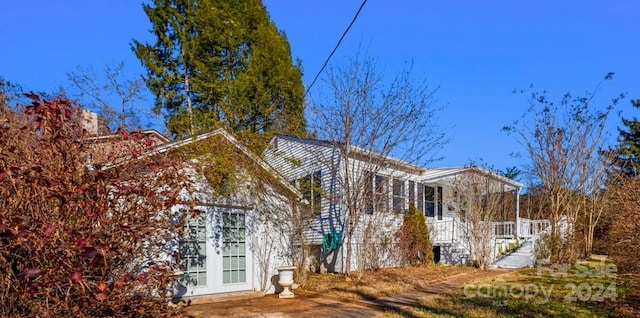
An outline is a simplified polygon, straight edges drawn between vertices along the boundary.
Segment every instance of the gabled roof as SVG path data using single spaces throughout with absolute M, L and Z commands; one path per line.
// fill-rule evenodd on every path
M 286 135 L 278 134 L 274 137 L 291 140 L 313 145 L 328 147 L 340 147 L 344 145 L 344 143 L 310 138 L 304 138 Z M 420 175 L 427 171 L 427 168 L 401 160 L 387 155 L 384 160 L 385 163 Z M 350 153 L 350 157 L 356 159 L 365 158 L 369 156 L 381 156 L 381 154 L 352 145 L 349 147 Z
M 405 161 L 387 156 L 386 163 L 412 172 L 420 176 L 423 183 L 442 183 L 462 174 L 472 172 L 483 174 L 514 188 L 522 188 L 522 184 L 514 180 L 510 179 L 486 169 L 475 166 L 442 167 L 432 168 L 428 168 L 410 163 Z M 339 147 L 342 143 L 310 138 L 304 138 L 286 135 L 278 134 L 275 137 L 317 146 L 330 147 Z M 372 155 L 379 156 L 380 154 L 373 152 L 354 146 L 350 146 L 351 155 L 354 159 Z
M 273 168 L 261 158 L 248 149 L 234 137 L 225 130 L 221 128 L 206 133 L 173 142 L 160 145 L 134 158 L 132 155 L 125 156 L 116 162 L 105 165 L 102 169 L 105 170 L 113 168 L 124 164 L 132 160 L 136 160 L 157 155 L 204 140 L 217 136 L 224 138 L 244 155 L 261 168 L 270 173 L 278 183 L 297 197 L 302 200 L 303 196 L 298 190 Z
M 430 168 L 423 174 L 424 179 L 423 180 L 424 183 L 437 183 L 447 179 L 449 179 L 464 173 L 473 172 L 484 174 L 489 176 L 492 178 L 500 181 L 507 185 L 511 186 L 515 188 L 522 188 L 522 184 L 514 180 L 505 177 L 485 169 L 475 166 L 459 166 L 457 167 L 452 167 Z
M 140 131 L 140 133 L 151 138 L 155 140 L 160 144 L 164 144 L 170 141 L 167 137 L 158 132 L 157 130 L 152 129 L 148 130 Z M 122 136 L 118 134 L 111 134 L 109 135 L 95 136 L 86 138 L 82 141 L 89 142 L 99 142 L 112 140 L 117 139 L 122 139 Z

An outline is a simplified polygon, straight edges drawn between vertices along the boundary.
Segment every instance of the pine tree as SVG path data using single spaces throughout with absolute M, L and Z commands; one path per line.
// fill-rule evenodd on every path
M 627 128 L 619 128 L 619 135 L 617 147 L 611 150 L 613 157 L 613 169 L 627 177 L 640 177 L 640 121 L 635 116 L 631 119 L 622 118 L 623 125 Z M 631 101 L 633 107 L 640 109 L 640 99 Z
M 302 75 L 300 68 L 292 62 L 289 44 L 284 34 L 278 31 L 260 0 L 203 0 L 199 1 L 179 0 L 154 0 L 154 7 L 145 6 L 145 10 L 154 26 L 153 30 L 158 40 L 154 45 L 145 45 L 135 42 L 134 50 L 148 70 L 147 83 L 156 96 L 156 111 L 165 110 L 169 115 L 168 127 L 177 135 L 200 132 L 223 126 L 237 134 L 243 139 L 253 140 L 261 136 L 267 138 L 273 133 L 303 134 L 305 130 Z M 185 108 L 185 100 L 193 103 Z M 175 66 L 167 71 L 165 65 Z

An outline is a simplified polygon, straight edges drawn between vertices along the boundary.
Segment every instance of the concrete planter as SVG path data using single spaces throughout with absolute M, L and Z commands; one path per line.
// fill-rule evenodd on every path
M 279 294 L 279 298 L 293 298 L 294 295 L 290 288 L 294 283 L 293 278 L 293 273 L 296 268 L 295 266 L 282 266 L 277 268 L 279 273 L 279 279 L 278 284 L 283 287 L 283 291 Z

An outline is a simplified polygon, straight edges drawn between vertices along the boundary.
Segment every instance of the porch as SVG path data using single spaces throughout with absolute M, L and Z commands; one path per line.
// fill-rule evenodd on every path
M 528 239 L 536 237 L 550 226 L 550 222 L 548 219 L 534 220 L 519 218 L 517 222 L 515 221 L 490 222 L 492 239 Z M 456 218 L 444 220 L 429 219 L 427 221 L 430 231 L 431 240 L 433 244 L 437 244 L 460 243 L 465 242 L 465 235 L 470 232 L 469 228 L 469 224 L 462 222 Z

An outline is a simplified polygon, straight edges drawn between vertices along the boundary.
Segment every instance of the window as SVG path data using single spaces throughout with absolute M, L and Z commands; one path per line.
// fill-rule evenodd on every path
M 300 190 L 304 197 L 309 203 L 312 211 L 317 215 L 321 215 L 322 192 L 322 188 L 321 179 L 322 175 L 320 169 L 311 174 L 305 176 L 299 179 L 299 184 Z
M 380 175 L 375 175 L 375 199 L 376 211 L 381 212 L 385 212 L 389 210 L 389 199 L 388 195 L 389 191 L 388 186 L 389 181 L 387 177 L 384 177 Z
M 369 214 L 373 214 L 374 210 L 374 195 L 373 197 L 374 189 L 373 185 L 374 177 L 373 172 L 369 171 L 364 171 L 364 181 L 363 198 L 363 202 L 365 202 L 365 213 Z
M 426 208 L 425 215 L 428 217 L 437 217 L 439 221 L 443 219 L 443 204 L 442 206 L 443 198 L 443 188 L 438 186 L 434 187 L 428 186 L 424 186 L 425 196 L 425 202 Z
M 406 197 L 405 196 L 405 180 L 395 179 L 393 181 L 393 212 L 403 213 L 406 211 L 405 204 Z
M 434 217 L 435 215 L 435 191 L 434 187 L 426 186 L 424 186 L 425 198 L 425 203 L 426 207 L 425 212 L 426 217 Z

